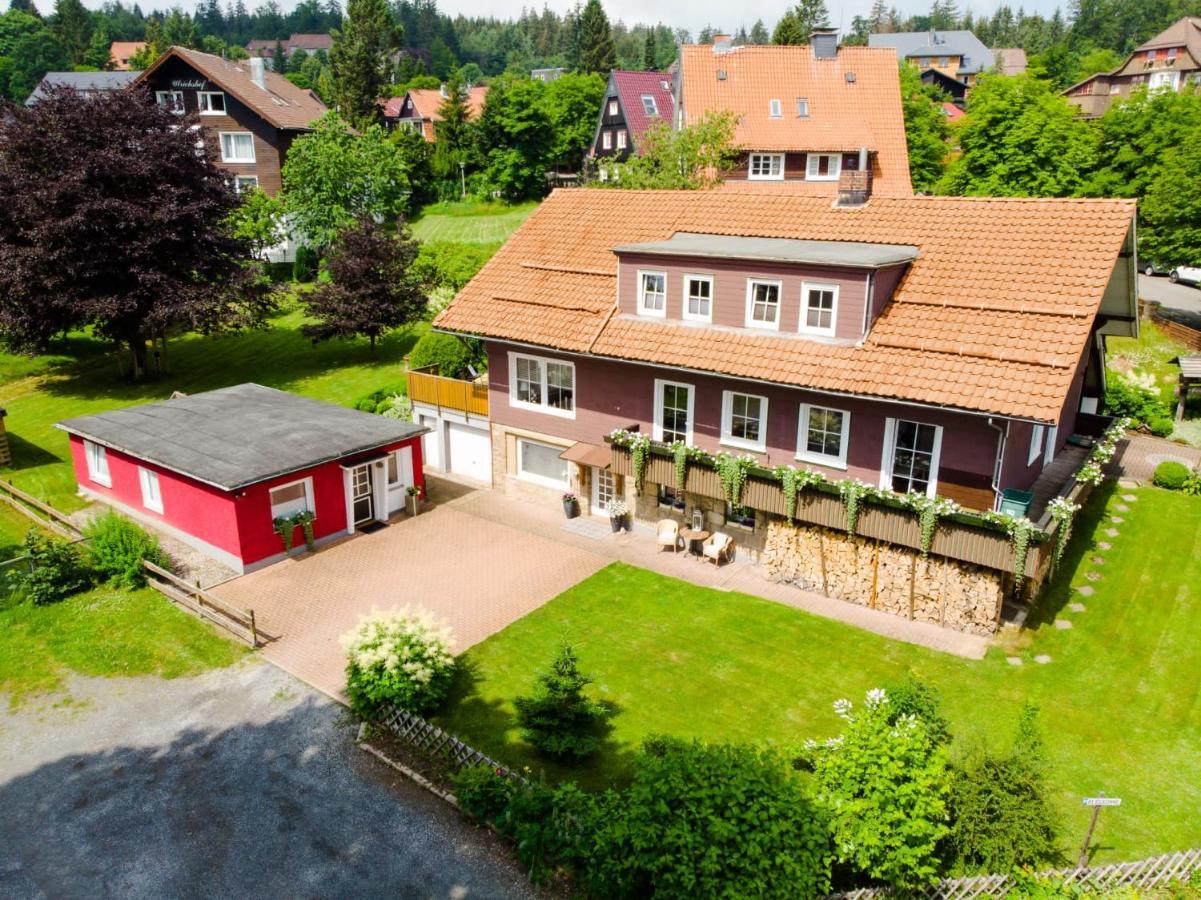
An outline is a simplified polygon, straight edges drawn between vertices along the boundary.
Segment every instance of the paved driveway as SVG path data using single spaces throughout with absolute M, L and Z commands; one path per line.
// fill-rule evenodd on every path
M 223 584 L 213 592 L 255 613 L 261 628 L 277 638 L 262 651 L 268 659 L 328 693 L 339 696 L 344 688 L 345 658 L 337 639 L 367 612 L 410 605 L 425 607 L 454 629 L 457 653 L 488 637 L 601 568 L 609 560 L 597 554 L 441 505 L 413 519 L 401 518 L 380 531 L 354 537 L 306 557 L 288 560 Z
M 355 727 L 341 706 L 271 665 L 254 658 L 236 666 L 187 679 L 74 679 L 69 686 L 76 705 L 0 713 L 0 896 L 18 898 L 271 898 L 294 897 L 515 898 L 533 896 L 524 877 L 489 833 L 467 825 L 450 808 L 354 746 Z
M 1167 277 L 1151 277 L 1139 274 L 1139 295 L 1141 299 L 1162 303 L 1165 313 L 1172 313 L 1172 317 L 1197 327 L 1201 327 L 1201 290 L 1193 286 L 1171 283 Z

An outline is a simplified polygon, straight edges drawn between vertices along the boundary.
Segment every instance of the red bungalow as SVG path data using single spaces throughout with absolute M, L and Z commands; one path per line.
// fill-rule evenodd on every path
M 385 520 L 404 507 L 407 487 L 424 491 L 420 437 L 429 429 L 248 383 L 237 386 L 68 420 L 57 425 L 69 433 L 72 457 L 80 491 L 185 542 L 239 572 L 250 571 L 284 558 L 283 546 L 273 521 L 304 511 L 314 513 L 313 533 L 318 544 Z

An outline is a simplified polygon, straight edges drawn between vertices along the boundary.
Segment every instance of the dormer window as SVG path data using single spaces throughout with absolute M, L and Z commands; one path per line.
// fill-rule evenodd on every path
M 198 102 L 199 110 L 201 115 L 224 115 L 226 111 L 225 96 L 223 92 L 198 92 Z
M 745 327 L 779 331 L 780 298 L 781 285 L 779 281 L 753 279 L 748 279 Z
M 796 114 L 798 118 L 809 118 L 809 103 L 807 98 L 797 98 L 796 103 L 797 112 Z
M 769 104 L 770 114 L 771 118 L 782 118 L 782 104 L 780 99 L 771 99 Z
M 687 320 L 712 322 L 712 308 L 714 280 L 712 275 L 702 275 L 686 274 L 684 278 L 684 287 L 685 291 L 683 311 L 683 318 Z
M 660 272 L 639 271 L 638 276 L 639 291 L 638 300 L 638 311 L 640 315 L 662 317 L 666 317 L 666 273 Z
M 802 314 L 799 330 L 807 333 L 833 335 L 835 332 L 838 285 L 804 283 L 802 287 Z
M 748 177 L 752 180 L 782 180 L 784 176 L 784 154 L 775 154 L 753 153 L 749 155 L 749 166 Z
M 656 101 L 654 95 L 642 95 L 641 99 L 646 115 L 651 116 L 658 116 L 658 111 Z
M 806 176 L 807 180 L 820 181 L 837 181 L 840 173 L 841 154 L 821 154 L 809 153 L 807 157 L 807 163 Z

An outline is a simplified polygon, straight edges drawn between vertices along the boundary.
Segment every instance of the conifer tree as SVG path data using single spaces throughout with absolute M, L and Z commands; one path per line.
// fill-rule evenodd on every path
M 53 32 L 73 65 L 80 65 L 88 48 L 91 35 L 91 24 L 90 17 L 80 0 L 56 0 L 52 24 Z
M 377 120 L 379 111 L 376 101 L 382 94 L 385 85 L 390 55 L 400 42 L 400 30 L 393 22 L 386 0 L 349 0 L 342 28 L 333 32 L 334 42 L 329 54 L 333 83 L 332 98 L 341 115 L 357 128 L 365 128 Z
M 563 645 L 548 671 L 541 674 L 533 696 L 516 698 L 514 702 L 523 737 L 546 755 L 567 761 L 579 761 L 595 752 L 600 742 L 598 732 L 609 713 L 605 707 L 586 696 L 582 691 L 592 681 L 579 670 L 575 651 L 570 645 Z
M 815 29 L 829 27 L 829 14 L 824 0 L 799 0 L 799 2 L 780 19 L 773 34 L 773 43 L 780 45 L 801 45 L 808 44 L 812 33 Z
M 606 75 L 616 66 L 616 51 L 609 21 L 599 0 L 588 0 L 579 18 L 577 44 L 576 69 L 583 73 L 600 73 Z
M 82 60 L 83 64 L 103 71 L 112 69 L 114 62 L 111 57 L 111 43 L 110 34 L 105 20 L 101 19 L 93 30 L 89 43 Z
M 644 45 L 643 60 L 643 66 L 646 71 L 654 71 L 657 67 L 657 52 L 654 28 L 652 27 L 647 29 Z

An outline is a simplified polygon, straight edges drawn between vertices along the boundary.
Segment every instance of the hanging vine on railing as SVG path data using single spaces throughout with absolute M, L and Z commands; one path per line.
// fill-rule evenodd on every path
M 1031 539 L 1038 530 L 1037 526 L 1026 517 L 1014 517 L 1004 513 L 994 512 L 989 512 L 984 515 L 986 519 L 1004 528 L 1011 540 L 1014 556 L 1014 573 L 1018 586 L 1022 583 L 1026 577 L 1025 572 Z
M 931 548 L 935 532 L 940 518 L 958 513 L 962 510 L 957 503 L 948 499 L 929 496 L 923 493 L 909 492 L 903 496 L 903 501 L 907 507 L 918 514 L 921 531 L 920 553 L 923 558 L 927 558 Z
M 721 452 L 714 457 L 714 464 L 721 481 L 726 501 L 736 507 L 741 505 L 742 494 L 744 489 L 750 468 L 756 464 L 756 460 L 748 455 L 735 456 L 729 453 Z
M 807 486 L 827 481 L 821 473 L 807 469 L 799 469 L 793 466 L 777 466 L 772 472 L 780 481 L 785 500 L 787 522 L 791 525 L 795 518 L 798 496 Z
M 680 491 L 684 491 L 686 487 L 687 474 L 689 454 L 689 449 L 686 443 L 682 441 L 676 441 L 670 445 L 673 455 L 675 469 L 676 485 L 676 489 Z
M 856 532 L 856 527 L 863 499 L 867 497 L 876 496 L 878 492 L 871 486 L 859 480 L 848 479 L 838 483 L 838 489 L 843 501 L 847 516 L 847 531 L 849 535 L 854 536 Z
M 1075 513 L 1080 509 L 1080 505 L 1062 496 L 1050 501 L 1047 508 L 1051 518 L 1058 526 L 1055 545 L 1053 553 L 1053 566 L 1057 568 L 1063 556 L 1071 536 Z

